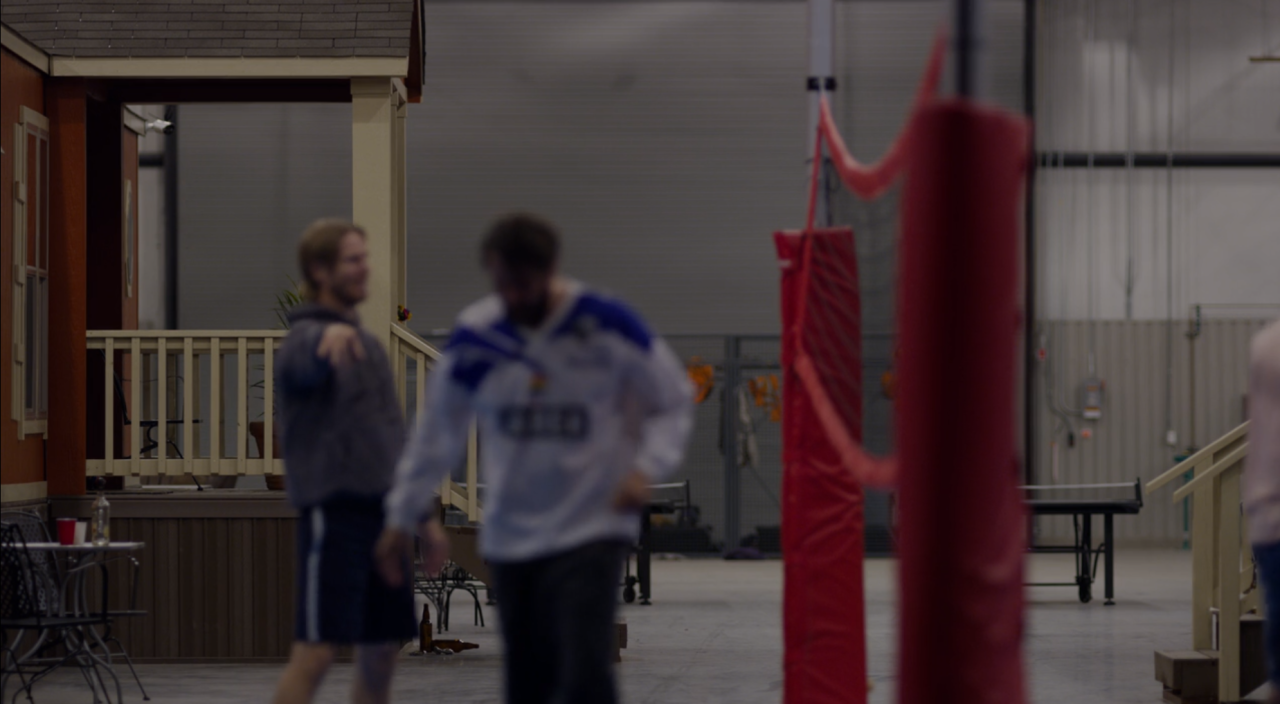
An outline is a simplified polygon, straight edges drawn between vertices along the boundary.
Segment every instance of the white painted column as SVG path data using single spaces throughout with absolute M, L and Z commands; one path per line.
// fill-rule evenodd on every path
M 392 322 L 395 318 L 399 283 L 396 274 L 402 258 L 397 252 L 400 217 L 397 213 L 396 131 L 399 98 L 390 78 L 357 78 L 351 80 L 352 116 L 353 220 L 367 230 L 370 272 L 367 300 L 358 309 L 363 323 L 375 335 L 380 336 L 389 349 Z
M 406 132 L 408 104 L 402 101 L 396 110 L 394 155 L 396 160 L 395 174 L 396 182 L 395 195 L 396 199 L 395 210 L 397 220 L 396 231 L 396 242 L 394 253 L 397 259 L 393 268 L 395 279 L 393 307 L 400 304 L 407 305 L 407 149 Z

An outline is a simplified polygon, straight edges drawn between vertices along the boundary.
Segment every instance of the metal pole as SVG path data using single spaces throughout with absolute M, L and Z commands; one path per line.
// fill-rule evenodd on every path
M 816 148 L 815 141 L 818 137 L 821 97 L 835 90 L 835 82 L 833 71 L 834 39 L 833 35 L 834 15 L 834 0 L 808 0 L 808 27 L 809 67 L 806 85 L 809 97 L 809 118 L 808 125 L 807 158 L 812 158 Z M 826 197 L 818 197 L 814 221 L 815 225 L 828 223 L 830 216 Z M 821 176 L 818 186 L 825 191 L 827 186 L 825 177 L 826 171 L 825 167 L 819 172 Z
M 985 38 L 982 28 L 982 4 L 980 0 L 954 0 L 954 42 L 956 65 L 956 95 L 968 98 L 980 98 L 982 94 L 983 72 L 983 56 L 985 49 Z
M 1023 390 L 1024 416 L 1023 459 L 1025 484 L 1035 484 L 1035 471 L 1036 444 L 1034 371 L 1037 367 L 1036 350 L 1037 287 L 1038 283 L 1036 237 L 1035 221 L 1036 164 L 1034 143 L 1029 151 L 1029 159 L 1025 208 L 1024 287 L 1024 386 Z M 1037 58 L 1036 54 L 1037 18 L 1037 0 L 1024 0 L 1023 103 L 1028 122 L 1034 123 L 1035 113 Z M 1029 544 L 1034 544 L 1034 534 L 1029 530 Z

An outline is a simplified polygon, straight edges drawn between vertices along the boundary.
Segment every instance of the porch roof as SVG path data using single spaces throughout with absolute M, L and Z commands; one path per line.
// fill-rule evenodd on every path
M 355 0 L 278 3 L 273 0 L 234 0 L 227 2 L 136 0 L 79 0 L 70 3 L 45 0 L 5 0 L 0 7 L 0 21 L 52 57 L 103 58 L 155 58 L 410 57 L 416 0 Z

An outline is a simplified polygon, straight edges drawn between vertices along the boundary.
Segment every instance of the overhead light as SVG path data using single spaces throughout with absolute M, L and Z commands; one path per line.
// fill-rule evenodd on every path
M 149 132 L 160 132 L 167 135 L 173 133 L 175 128 L 172 122 L 161 119 L 154 119 L 145 124 L 146 130 Z

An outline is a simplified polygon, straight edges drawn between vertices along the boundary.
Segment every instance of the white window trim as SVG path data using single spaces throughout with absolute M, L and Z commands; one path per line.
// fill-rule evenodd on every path
M 48 344 L 47 340 L 48 310 L 44 310 L 44 360 L 27 360 L 26 335 L 27 288 L 27 233 L 29 196 L 35 174 L 27 174 L 27 134 L 30 126 L 44 132 L 48 150 L 49 123 L 46 117 L 24 106 L 21 110 L 20 121 L 14 125 L 14 165 L 13 222 L 12 321 L 12 353 L 11 417 L 17 422 L 19 440 L 34 435 L 47 436 L 47 406 Z M 29 417 L 27 413 L 26 382 L 27 365 L 42 364 L 45 376 L 45 399 L 46 409 L 44 417 Z M 40 205 L 45 212 L 35 214 L 47 220 L 49 210 L 47 202 L 49 192 L 45 189 Z M 46 229 L 44 245 L 48 247 L 47 222 L 43 222 Z M 40 173 L 40 177 L 47 179 L 48 173 Z

